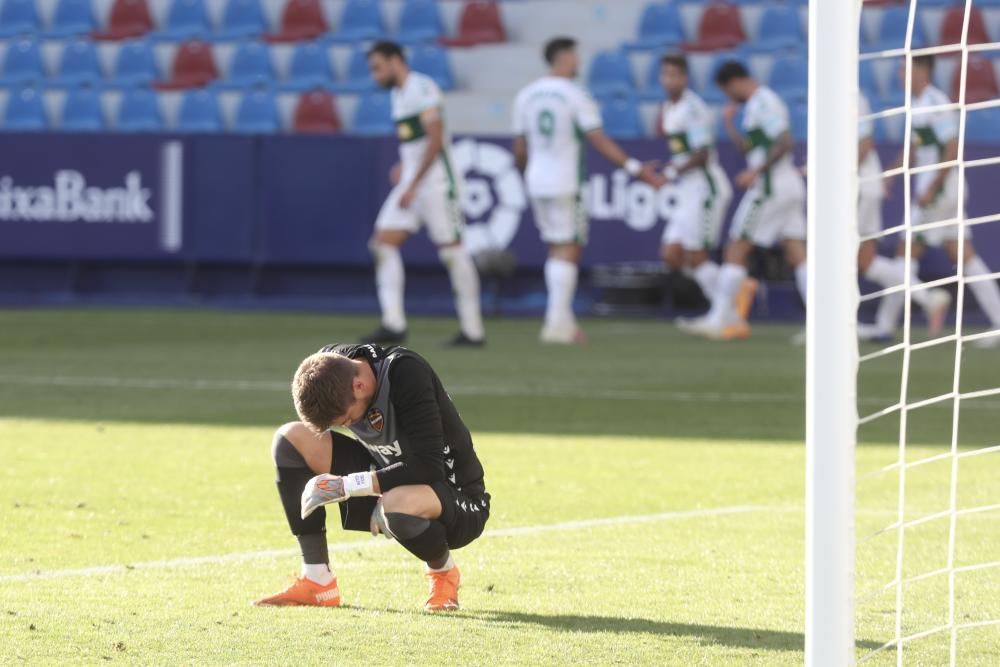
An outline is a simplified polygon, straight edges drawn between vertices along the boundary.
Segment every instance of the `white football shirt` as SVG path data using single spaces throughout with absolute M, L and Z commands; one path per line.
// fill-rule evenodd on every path
M 882 165 L 877 152 L 873 148 L 859 165 L 859 192 L 861 196 L 882 198 L 883 190 L 879 176 L 882 171 Z M 874 120 L 859 120 L 858 141 L 874 137 Z M 859 93 L 858 104 L 858 113 L 860 118 L 871 113 L 869 102 L 863 93 Z
M 778 95 L 768 87 L 760 85 L 746 103 L 743 120 L 743 130 L 751 146 L 746 156 L 748 167 L 757 168 L 765 163 L 772 144 L 783 133 L 790 130 L 790 122 L 788 108 Z M 795 169 L 790 151 L 771 167 L 772 171 L 784 169 Z
M 667 139 L 671 154 L 671 164 L 675 167 L 680 168 L 689 161 L 691 152 L 705 148 L 710 149 L 708 167 L 713 165 L 718 161 L 713 149 L 714 135 L 713 128 L 714 116 L 707 104 L 692 90 L 686 89 L 677 102 L 673 102 L 668 99 L 663 108 L 661 127 Z M 683 174 L 682 180 L 704 177 L 701 171 L 695 170 Z
M 390 92 L 392 117 L 397 129 L 401 168 L 401 181 L 405 183 L 413 178 L 425 153 L 428 141 L 423 123 L 422 116 L 426 111 L 435 111 L 439 114 L 443 114 L 443 95 L 434 80 L 423 74 L 410 70 L 401 87 L 393 88 Z M 446 135 L 441 155 L 427 174 L 422 182 L 430 182 L 436 179 L 451 179 L 448 155 L 450 140 Z
M 925 166 L 942 162 L 945 145 L 957 137 L 959 129 L 959 113 L 955 110 L 920 112 L 921 109 L 952 103 L 945 93 L 932 85 L 928 85 L 921 94 L 912 100 L 912 146 L 915 152 L 915 166 Z M 916 175 L 916 191 L 922 193 L 935 178 L 937 171 L 927 171 Z

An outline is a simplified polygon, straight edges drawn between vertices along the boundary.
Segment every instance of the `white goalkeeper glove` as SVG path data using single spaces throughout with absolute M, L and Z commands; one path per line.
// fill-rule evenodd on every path
M 313 477 L 306 485 L 301 498 L 301 517 L 305 519 L 318 508 L 324 505 L 343 502 L 351 497 L 366 496 L 374 495 L 372 476 L 372 472 L 358 472 L 342 477 L 329 474 L 323 474 Z

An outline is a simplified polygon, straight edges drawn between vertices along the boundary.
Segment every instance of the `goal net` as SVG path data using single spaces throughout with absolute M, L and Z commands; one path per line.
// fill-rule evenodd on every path
M 810 2 L 810 106 L 809 159 L 810 281 L 807 362 L 807 663 L 813 665 L 878 664 L 917 665 L 1000 664 L 1000 323 L 996 288 L 1000 264 L 1000 41 L 1000 6 L 993 2 L 912 0 L 896 3 L 853 1 L 854 13 L 840 3 Z M 858 243 L 877 243 L 882 257 L 899 257 L 901 283 L 857 290 Z M 885 177 L 893 185 L 885 197 L 883 229 L 858 232 L 858 201 Z M 874 129 L 882 160 L 882 174 L 857 177 L 859 122 Z M 862 320 L 876 319 L 870 330 L 885 340 L 856 344 L 854 322 L 859 312 Z M 931 332 L 926 315 L 947 300 L 951 296 L 943 328 Z M 868 97 L 871 112 L 859 117 L 858 89 Z M 852 139 L 838 143 L 824 133 Z

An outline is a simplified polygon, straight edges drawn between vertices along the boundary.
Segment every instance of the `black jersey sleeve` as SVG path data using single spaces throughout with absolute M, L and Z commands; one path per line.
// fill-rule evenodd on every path
M 422 359 L 411 357 L 405 357 L 396 361 L 391 370 L 391 383 L 390 397 L 398 424 L 399 442 L 404 453 L 403 460 L 377 471 L 380 488 L 384 492 L 398 486 L 410 484 L 428 484 L 445 480 L 444 463 L 444 433 L 441 414 L 437 401 L 432 370 Z

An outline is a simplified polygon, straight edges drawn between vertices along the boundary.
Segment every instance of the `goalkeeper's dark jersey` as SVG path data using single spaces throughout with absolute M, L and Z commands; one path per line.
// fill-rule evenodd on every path
M 404 347 L 394 346 L 387 349 L 371 344 L 326 345 L 321 351 L 338 353 L 353 359 L 363 359 L 371 365 L 377 381 L 376 394 L 364 418 L 348 427 L 368 450 L 376 462 L 379 485 L 383 492 L 401 485 L 446 482 L 457 490 L 474 495 L 484 492 L 484 471 L 473 446 L 471 435 L 437 375 L 426 360 Z

